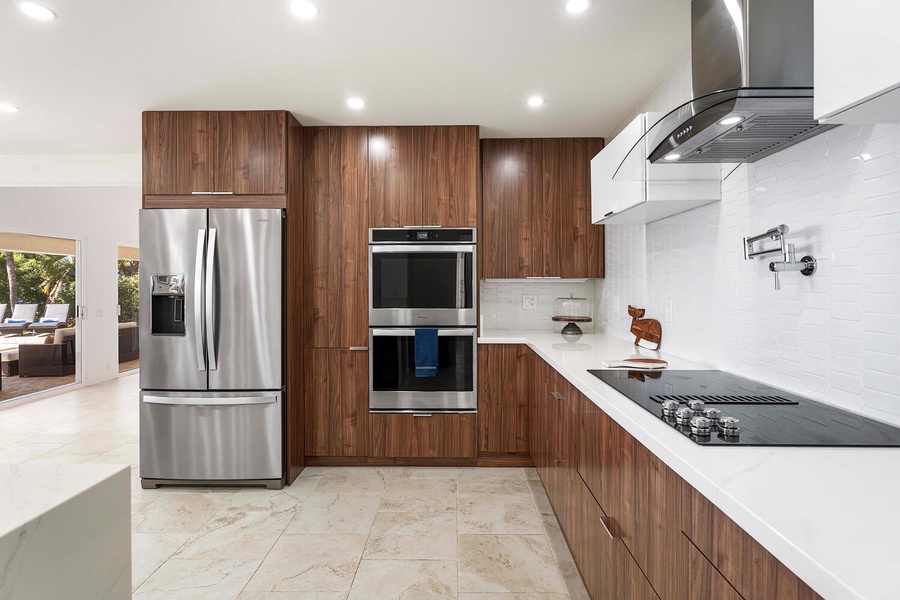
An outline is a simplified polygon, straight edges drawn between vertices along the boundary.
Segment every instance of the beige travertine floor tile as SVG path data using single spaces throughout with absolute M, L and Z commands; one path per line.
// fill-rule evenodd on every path
M 541 515 L 553 515 L 554 513 L 548 497 L 542 483 L 539 481 L 532 481 L 528 481 L 528 486 L 535 504 L 536 508 Z
M 245 588 L 249 591 L 322 591 L 349 592 L 367 539 L 365 534 L 286 534 L 282 535 Z
M 237 600 L 347 600 L 348 593 L 341 592 L 273 592 L 243 591 Z
M 325 473 L 328 471 L 329 467 L 317 466 L 306 466 L 303 470 L 298 477 L 298 479 L 313 478 L 321 477 Z
M 22 463 L 62 447 L 65 444 L 53 443 L 34 443 L 26 440 L 22 442 L 12 444 L 0 449 L 0 463 Z
M 294 516 L 299 502 L 295 497 L 285 494 L 267 494 L 263 491 L 244 494 L 239 493 L 232 497 L 232 504 L 217 513 L 192 536 L 176 554 L 177 558 L 220 558 L 263 559 L 268 553 Z
M 0 433 L 0 448 L 6 447 L 13 444 L 32 438 L 34 434 L 24 434 L 4 433 Z
M 379 511 L 402 512 L 454 512 L 457 507 L 457 483 L 455 479 L 389 479 L 386 483 L 386 490 L 379 507 Z
M 364 554 L 365 559 L 404 559 L 457 560 L 457 519 L 455 513 L 401 513 L 379 512 L 372 527 Z
M 459 582 L 460 592 L 542 592 L 565 593 L 566 590 L 545 535 L 459 535 Z
M 136 589 L 162 565 L 190 536 L 189 534 L 177 533 L 132 533 L 132 590 Z
M 394 467 L 390 474 L 390 479 L 458 479 L 459 469 L 454 467 Z
M 132 517 L 132 530 L 136 532 L 143 532 L 194 533 L 214 515 L 228 504 L 232 494 L 206 493 L 174 493 L 162 489 L 160 498 L 150 504 Z
M 580 574 L 573 560 L 558 563 L 559 569 L 568 593 L 570 600 L 591 600 Z
M 541 515 L 544 532 L 547 537 L 554 556 L 558 564 L 565 562 L 571 562 L 573 559 L 558 521 L 552 513 L 548 515 Z
M 286 486 L 282 491 L 295 497 L 302 500 L 307 497 L 310 493 L 314 492 L 320 480 L 320 476 L 311 477 L 298 477 L 290 486 Z
M 115 464 L 126 464 L 135 465 L 139 464 L 140 456 L 140 449 L 138 443 L 125 443 L 90 460 L 89 462 Z
M 539 514 L 536 509 L 531 494 L 526 492 L 515 494 L 459 494 L 459 534 L 544 534 Z
M 531 481 L 541 481 L 537 469 L 532 467 L 523 468 L 523 470 L 526 480 Z
M 350 592 L 349 600 L 406 600 L 457 599 L 457 564 L 455 560 L 362 560 L 359 569 Z
M 312 493 L 303 500 L 293 520 L 287 527 L 287 533 L 369 533 L 380 502 L 380 496 L 365 494 L 334 494 Z
M 460 470 L 458 480 L 458 490 L 460 494 L 484 493 L 489 494 L 516 494 L 529 492 L 522 468 L 480 468 L 474 467 Z
M 236 599 L 260 562 L 231 559 L 178 559 L 172 558 L 167 561 L 137 589 L 132 598 L 140 600 L 223 600 Z
M 329 469 L 321 476 L 315 492 L 324 493 L 375 494 L 383 494 L 385 487 L 385 480 L 390 476 L 390 468 L 374 467 L 334 467 Z

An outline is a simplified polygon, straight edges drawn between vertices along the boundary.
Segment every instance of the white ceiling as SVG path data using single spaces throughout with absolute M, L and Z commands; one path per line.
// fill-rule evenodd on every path
M 0 101 L 16 105 L 21 111 L 12 115 L 0 114 L 0 154 L 140 152 L 140 112 L 144 110 L 215 109 L 289 109 L 305 124 L 479 124 L 484 137 L 579 136 L 608 135 L 620 119 L 689 48 L 689 0 L 595 0 L 592 10 L 576 18 L 563 11 L 563 0 L 317 0 L 321 15 L 310 23 L 291 17 L 285 0 L 37 0 L 59 14 L 56 21 L 45 23 L 30 20 L 18 11 L 13 0 L 0 0 Z M 347 108 L 344 100 L 353 94 L 366 98 L 367 106 L 357 113 Z M 524 100 L 535 94 L 548 98 L 541 110 L 528 109 Z

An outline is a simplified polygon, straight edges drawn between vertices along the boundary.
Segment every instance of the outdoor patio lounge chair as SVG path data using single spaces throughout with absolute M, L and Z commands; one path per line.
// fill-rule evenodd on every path
M 69 308 L 70 304 L 46 304 L 44 316 L 37 322 L 30 325 L 28 328 L 36 334 L 51 333 L 58 328 L 65 326 L 68 318 Z
M 6 310 L 8 305 L 5 303 L 0 303 L 0 322 L 2 322 L 6 315 Z
M 55 377 L 75 374 L 75 348 L 76 332 L 75 328 L 57 329 L 52 337 L 48 336 L 43 344 L 22 344 L 18 345 L 19 361 L 19 377 Z
M 15 334 L 16 335 L 21 335 L 29 325 L 34 322 L 38 307 L 38 304 L 15 304 L 11 317 L 4 320 L 0 325 L 0 334 L 5 335 Z

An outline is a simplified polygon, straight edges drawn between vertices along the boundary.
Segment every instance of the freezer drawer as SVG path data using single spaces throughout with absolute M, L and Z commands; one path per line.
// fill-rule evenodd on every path
M 282 392 L 181 392 L 141 392 L 140 417 L 140 470 L 142 479 L 181 480 L 258 480 L 282 478 Z

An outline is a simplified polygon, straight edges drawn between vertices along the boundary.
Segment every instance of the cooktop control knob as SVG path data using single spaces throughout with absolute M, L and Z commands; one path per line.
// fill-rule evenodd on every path
M 689 425 L 691 418 L 695 416 L 694 410 L 686 407 L 681 407 L 676 410 L 675 415 L 677 424 L 685 426 Z
M 710 435 L 711 427 L 711 420 L 703 416 L 696 416 L 690 419 L 690 427 L 692 435 L 701 436 L 706 436 Z
M 675 416 L 676 412 L 680 406 L 679 402 L 675 400 L 666 400 L 662 402 L 662 414 L 665 416 Z
M 708 407 L 710 408 L 703 408 L 702 412 L 703 416 L 710 420 L 712 425 L 718 425 L 718 422 L 721 416 L 721 411 L 716 408 Z
M 719 427 L 722 434 L 727 437 L 734 437 L 738 436 L 740 432 L 739 419 L 734 417 L 726 416 L 719 419 Z
M 689 408 L 696 412 L 700 412 L 704 408 L 705 404 L 702 400 L 688 400 L 686 403 Z

